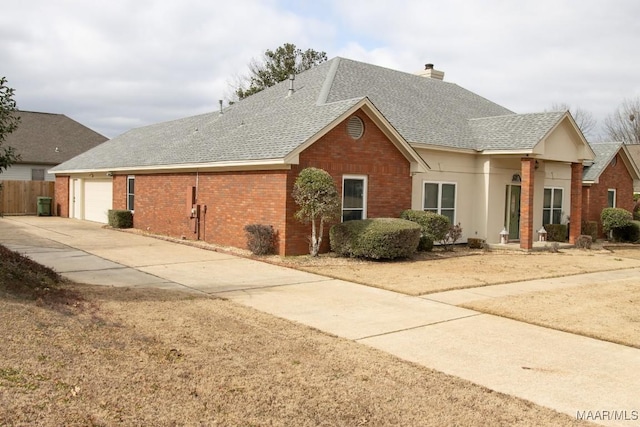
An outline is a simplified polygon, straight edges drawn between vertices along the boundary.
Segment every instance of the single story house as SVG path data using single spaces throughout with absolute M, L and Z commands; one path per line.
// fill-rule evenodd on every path
M 570 215 L 570 242 L 574 242 L 581 230 L 583 162 L 594 160 L 594 154 L 569 112 L 515 113 L 457 85 L 443 81 L 443 73 L 429 64 L 417 75 L 338 57 L 216 112 L 133 129 L 52 169 L 56 176 L 56 198 L 62 216 L 106 222 L 108 209 L 131 209 L 134 213 L 134 228 L 244 248 L 246 241 L 243 226 L 254 223 L 271 224 L 278 233 L 277 250 L 282 256 L 308 253 L 309 226 L 293 218 L 297 207 L 290 193 L 299 171 L 311 165 L 329 171 L 343 197 L 342 220 L 373 217 L 397 217 L 408 207 L 441 213 L 463 227 L 463 240 L 474 236 L 496 244 L 503 229 L 526 250 L 531 248 L 546 215 L 545 188 L 557 191 L 561 216 L 551 215 L 549 220 L 565 222 Z
M 595 221 L 599 223 L 599 236 L 605 237 L 600 221 L 600 216 L 603 209 L 609 207 L 616 207 L 625 209 L 632 212 L 635 204 L 633 199 L 634 189 L 640 184 L 640 172 L 627 145 L 621 142 L 602 142 L 590 144 L 596 156 L 593 162 L 585 164 L 583 179 L 583 208 L 582 217 L 583 221 Z
M 0 174 L 0 179 L 18 181 L 55 181 L 55 176 L 49 173 L 49 169 L 80 154 L 106 141 L 106 137 L 62 114 L 58 114 L 24 111 L 19 111 L 15 114 L 21 118 L 18 127 L 14 132 L 7 135 L 4 144 L 15 149 L 21 159 Z

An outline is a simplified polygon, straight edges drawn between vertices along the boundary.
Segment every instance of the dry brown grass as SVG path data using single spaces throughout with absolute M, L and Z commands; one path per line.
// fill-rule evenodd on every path
M 630 346 L 640 348 L 640 312 L 637 308 L 640 304 L 640 277 L 636 280 L 612 283 L 601 283 L 578 287 L 553 290 L 472 302 L 461 306 L 468 308 L 542 326 Z
M 431 253 L 418 254 L 414 259 L 389 262 L 381 262 L 354 260 L 325 256 L 318 260 L 307 257 L 298 257 L 283 261 L 297 268 L 335 278 L 368 285 L 411 295 L 421 295 L 455 289 L 461 289 L 520 281 L 563 276 L 636 267 L 640 267 L 640 250 L 628 249 L 631 253 L 638 254 L 635 258 L 620 255 L 606 250 L 595 250 L 563 249 L 557 253 L 545 252 L 488 252 L 458 248 L 453 253 L 437 250 Z
M 3 347 L 0 357 L 0 425 L 288 425 L 439 425 L 579 425 L 573 418 L 522 400 L 494 392 L 450 376 L 401 361 L 385 353 L 225 301 L 154 289 L 136 290 L 89 286 L 55 282 L 44 287 L 59 289 L 58 297 L 49 301 L 48 293 L 15 292 L 7 286 L 11 278 L 0 282 L 0 325 Z M 19 280 L 37 287 L 40 280 L 23 273 Z

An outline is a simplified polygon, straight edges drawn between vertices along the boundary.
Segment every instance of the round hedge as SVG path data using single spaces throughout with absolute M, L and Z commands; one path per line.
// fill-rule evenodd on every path
M 349 221 L 334 225 L 330 230 L 330 243 L 332 251 L 341 256 L 370 258 L 375 259 L 383 259 L 406 258 L 414 254 L 419 244 L 421 233 L 421 227 L 417 223 L 397 218 L 376 218 L 353 221 Z

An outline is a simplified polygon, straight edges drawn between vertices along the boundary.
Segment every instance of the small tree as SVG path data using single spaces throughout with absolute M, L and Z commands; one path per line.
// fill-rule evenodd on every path
M 13 147 L 4 146 L 4 141 L 7 135 L 16 130 L 20 119 L 16 114 L 17 110 L 16 103 L 13 97 L 15 90 L 6 86 L 7 79 L 1 76 L 0 81 L 0 174 L 20 158 Z
M 301 171 L 295 182 L 293 192 L 293 198 L 300 208 L 295 215 L 299 220 L 306 223 L 311 222 L 312 229 L 310 241 L 310 254 L 317 257 L 322 241 L 325 222 L 330 220 L 336 218 L 340 210 L 340 198 L 336 187 L 332 177 L 326 171 L 316 168 L 310 167 Z

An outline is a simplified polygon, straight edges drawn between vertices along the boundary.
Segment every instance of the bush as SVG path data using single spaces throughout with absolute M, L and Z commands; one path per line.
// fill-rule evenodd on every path
M 330 230 L 330 242 L 332 251 L 341 256 L 358 257 L 377 259 L 389 259 L 409 257 L 415 253 L 421 236 L 421 227 L 416 223 L 406 220 L 394 218 L 377 218 L 363 220 L 349 221 L 334 225 Z
M 266 255 L 275 253 L 275 233 L 273 227 L 270 225 L 256 224 L 250 224 L 243 227 L 247 237 L 247 248 L 255 255 Z
M 614 241 L 619 242 L 630 242 L 634 243 L 640 240 L 640 221 L 634 221 L 630 221 L 628 225 L 621 227 L 617 227 L 612 230 L 612 236 Z
M 458 224 L 450 226 L 449 230 L 445 236 L 445 237 L 441 242 L 444 247 L 446 251 L 453 251 L 453 247 L 457 241 L 461 238 L 462 234 L 462 228 L 459 222 Z
M 431 251 L 434 241 L 442 241 L 447 239 L 447 235 L 451 229 L 451 224 L 449 219 L 445 216 L 431 212 L 427 212 L 419 210 L 406 210 L 401 213 L 401 218 L 407 220 L 418 223 L 421 227 L 421 241 L 419 246 L 419 250 Z
M 481 249 L 484 247 L 485 241 L 484 239 L 474 238 L 469 238 L 467 239 L 468 247 L 471 249 Z
M 128 210 L 108 210 L 108 225 L 114 228 L 133 228 L 133 213 Z
M 583 234 L 583 235 L 578 236 L 578 237 L 575 244 L 576 248 L 583 249 L 590 249 L 592 245 L 592 240 L 593 242 L 592 236 Z
M 591 236 L 593 242 L 594 241 L 598 238 L 598 222 L 596 221 L 582 221 L 581 228 L 581 234 Z
M 626 227 L 633 219 L 632 213 L 624 209 L 620 208 L 604 208 L 601 213 L 601 220 L 604 232 L 607 233 L 612 230 L 616 228 Z
M 543 226 L 547 232 L 547 240 L 554 242 L 565 242 L 567 239 L 567 224 L 547 224 Z

